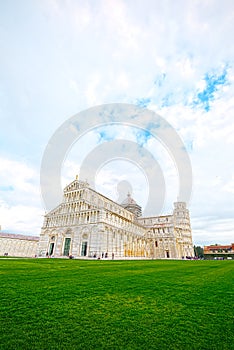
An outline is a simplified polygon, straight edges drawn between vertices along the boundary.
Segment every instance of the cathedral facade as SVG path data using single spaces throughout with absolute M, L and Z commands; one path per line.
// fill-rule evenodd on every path
M 44 257 L 49 256 L 58 257 L 71 256 L 75 258 L 120 258 L 162 259 L 166 258 L 179 259 L 188 256 L 194 256 L 191 230 L 189 212 L 184 202 L 175 202 L 173 213 L 169 215 L 150 217 L 142 217 L 141 208 L 132 198 L 129 193 L 127 197 L 120 205 L 92 189 L 87 182 L 81 181 L 77 177 L 72 183 L 65 187 L 63 197 L 62 203 L 45 215 L 39 241 L 38 256 Z

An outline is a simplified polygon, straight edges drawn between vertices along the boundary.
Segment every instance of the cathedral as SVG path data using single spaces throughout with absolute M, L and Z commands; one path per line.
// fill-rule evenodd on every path
M 78 175 L 75 180 L 64 188 L 62 203 L 45 215 L 39 241 L 38 256 L 43 257 L 49 256 L 54 257 L 63 257 L 68 256 L 76 258 L 119 259 L 129 258 L 136 259 L 181 259 L 187 256 L 194 256 L 193 246 L 190 222 L 189 212 L 184 202 L 178 202 L 174 203 L 174 207 L 173 214 L 160 216 L 144 217 L 142 215 L 141 207 L 136 203 L 129 193 L 124 201 L 119 204 L 110 199 L 91 188 L 87 182 L 78 180 Z

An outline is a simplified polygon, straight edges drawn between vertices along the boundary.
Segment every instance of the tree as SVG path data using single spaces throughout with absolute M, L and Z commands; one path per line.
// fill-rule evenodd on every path
M 204 256 L 204 249 L 202 247 L 198 246 L 195 246 L 194 244 L 194 250 L 195 256 L 199 258 L 203 258 Z

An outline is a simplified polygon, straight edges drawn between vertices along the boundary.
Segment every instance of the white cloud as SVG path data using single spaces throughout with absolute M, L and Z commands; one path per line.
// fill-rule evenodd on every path
M 0 160 L 1 167 L 0 180 L 0 189 L 2 198 L 8 198 L 9 204 L 18 203 L 22 203 L 26 204 L 26 202 L 29 204 L 34 202 L 35 198 L 37 198 L 40 194 L 38 185 L 39 175 L 36 170 L 29 166 L 23 161 L 14 160 L 1 157 Z
M 34 207 L 30 205 L 16 205 L 10 206 L 2 202 L 0 204 L 0 208 L 1 226 L 2 230 L 12 233 L 22 233 L 31 235 L 35 236 L 39 236 L 40 232 L 40 227 L 42 226 L 44 213 L 42 209 L 38 207 Z
M 226 191 L 232 193 L 234 196 L 234 176 L 233 174 L 231 178 L 223 187 L 224 191 Z M 234 201 L 234 198 L 233 199 Z
M 206 222 L 205 228 L 203 223 L 199 217 L 194 218 L 192 219 L 193 235 L 193 240 L 196 245 L 202 245 L 219 244 L 229 244 L 233 242 L 234 233 L 233 226 L 233 219 L 222 219 L 218 217 L 213 216 L 211 217 L 204 217 L 204 221 Z
M 34 235 L 39 235 L 40 230 L 43 220 L 42 216 L 43 212 L 41 205 L 40 192 L 38 174 L 35 169 L 32 168 L 23 161 L 8 159 L 1 157 L 0 160 L 1 167 L 0 180 L 0 192 L 1 196 L 0 209 L 0 224 L 3 230 L 21 233 L 28 233 Z

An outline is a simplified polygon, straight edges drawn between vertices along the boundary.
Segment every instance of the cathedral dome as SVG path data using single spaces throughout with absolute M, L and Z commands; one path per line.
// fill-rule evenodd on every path
M 142 215 L 142 211 L 141 208 L 131 196 L 130 192 L 128 192 L 127 197 L 121 204 L 121 206 L 130 211 L 137 217 L 141 216 Z
M 136 204 L 137 204 L 135 200 L 132 198 L 130 193 L 128 191 L 127 197 L 121 204 L 121 205 Z

